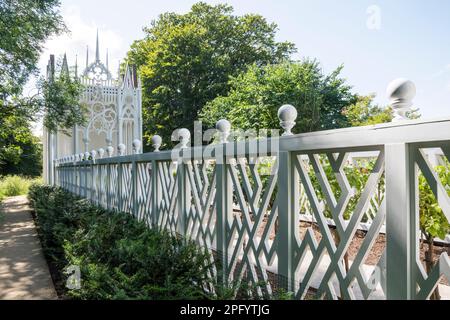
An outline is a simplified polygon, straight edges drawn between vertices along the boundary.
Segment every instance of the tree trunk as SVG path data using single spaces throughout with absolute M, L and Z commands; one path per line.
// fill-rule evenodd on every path
M 428 245 L 427 250 L 425 253 L 425 260 L 427 272 L 429 274 L 433 268 L 434 266 L 433 256 L 434 254 L 434 244 L 433 237 L 428 235 L 426 235 L 426 240 Z M 439 288 L 437 285 L 436 288 L 432 294 L 430 296 L 430 300 L 440 300 Z

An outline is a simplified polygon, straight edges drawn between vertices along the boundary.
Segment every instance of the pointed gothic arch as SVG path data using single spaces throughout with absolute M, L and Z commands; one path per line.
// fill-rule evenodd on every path
M 121 143 L 125 144 L 127 154 L 132 153 L 132 142 L 136 139 L 142 140 L 141 113 L 142 107 L 141 84 L 134 67 L 127 65 L 123 75 L 118 74 L 115 78 L 109 70 L 108 53 L 106 57 L 106 63 L 101 62 L 98 32 L 97 33 L 95 56 L 95 60 L 89 64 L 89 48 L 86 53 L 86 67 L 78 77 L 78 65 L 75 66 L 75 77 L 86 87 L 81 97 L 82 103 L 86 105 L 88 122 L 85 127 L 77 126 L 72 129 L 72 137 L 65 135 L 61 132 L 54 134 L 44 132 L 44 149 L 45 157 L 44 176 L 48 179 L 51 172 L 51 165 L 54 159 L 71 154 L 77 154 L 99 149 L 111 145 L 117 150 L 117 146 Z M 48 70 L 55 70 L 53 54 L 49 62 Z M 66 54 L 64 60 L 64 69 L 69 70 Z

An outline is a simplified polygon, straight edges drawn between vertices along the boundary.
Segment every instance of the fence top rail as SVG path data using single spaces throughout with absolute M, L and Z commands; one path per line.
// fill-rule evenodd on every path
M 432 147 L 442 143 L 446 144 L 450 143 L 450 117 L 428 120 L 412 120 L 359 127 L 355 127 L 321 131 L 284 136 L 275 138 L 259 139 L 201 146 L 131 155 L 100 158 L 94 160 L 62 163 L 61 166 L 122 163 L 160 161 L 169 161 L 178 159 L 189 160 L 203 160 L 216 159 L 216 154 L 221 157 L 270 156 L 275 155 L 281 151 L 285 151 L 301 153 L 337 151 L 344 150 L 348 152 L 379 150 L 386 144 L 401 143 L 417 143 L 424 147 Z

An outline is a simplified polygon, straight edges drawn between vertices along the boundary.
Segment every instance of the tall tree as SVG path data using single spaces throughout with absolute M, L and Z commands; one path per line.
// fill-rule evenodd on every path
M 65 27 L 58 9 L 60 5 L 60 0 L 10 0 L 6 1 L 0 1 L 0 100 L 4 100 L 10 96 L 20 94 L 21 90 L 31 74 L 37 71 L 37 64 L 46 39 L 65 30 Z
M 314 60 L 306 60 L 301 62 L 288 62 L 260 67 L 256 65 L 251 66 L 246 73 L 230 79 L 229 84 L 231 88 L 228 95 L 218 97 L 205 105 L 201 113 L 201 118 L 208 127 L 214 126 L 215 122 L 222 118 L 228 119 L 236 129 L 273 129 L 280 128 L 277 113 L 279 107 L 284 104 L 293 104 L 298 110 L 295 132 L 304 132 L 341 127 L 347 125 L 347 119 L 342 113 L 343 109 L 355 102 L 355 96 L 351 93 L 351 89 L 339 75 L 341 67 L 337 69 L 328 75 L 322 73 L 319 63 Z
M 38 71 L 37 65 L 45 40 L 51 36 L 61 33 L 66 29 L 59 11 L 60 1 L 56 0 L 9 0 L 0 2 L 0 174 L 10 173 L 22 168 L 23 174 L 36 175 L 34 170 L 23 169 L 34 163 L 35 168 L 39 171 L 40 147 L 38 142 L 32 135 L 29 122 L 35 119 L 42 107 L 42 97 L 25 97 L 21 96 L 25 84 L 32 74 Z
M 384 108 L 378 105 L 373 102 L 375 95 L 371 94 L 366 96 L 357 96 L 355 103 L 349 106 L 343 110 L 343 113 L 346 117 L 350 126 L 362 126 L 375 124 L 384 123 L 392 121 L 393 117 L 393 112 L 392 108 L 388 107 Z
M 3 126 L 0 132 L 0 175 L 15 174 L 20 174 L 26 176 L 40 176 L 42 169 L 42 146 L 38 138 L 33 135 L 29 122 L 23 121 L 22 117 L 15 115 L 11 115 L 6 117 L 2 120 Z
M 154 134 L 161 134 L 166 142 L 170 141 L 172 130 L 181 127 L 192 128 L 193 123 L 202 107 L 209 101 L 228 92 L 230 76 L 235 76 L 246 70 L 248 66 L 254 63 L 259 66 L 279 62 L 289 57 L 296 50 L 292 43 L 275 41 L 277 26 L 268 22 L 260 15 L 250 14 L 239 16 L 234 15 L 232 6 L 222 4 L 214 6 L 203 3 L 196 3 L 187 14 L 166 13 L 161 15 L 149 27 L 144 29 L 146 35 L 144 39 L 135 42 L 128 54 L 129 63 L 136 64 L 139 68 L 144 87 L 143 100 L 144 131 L 147 138 Z

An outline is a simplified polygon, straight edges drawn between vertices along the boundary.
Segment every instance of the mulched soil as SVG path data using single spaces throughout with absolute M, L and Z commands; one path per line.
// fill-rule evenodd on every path
M 376 265 L 378 262 L 386 246 L 386 235 L 380 233 L 377 237 L 369 253 L 363 263 L 369 265 Z M 349 260 L 353 261 L 355 258 L 366 236 L 366 232 L 358 229 L 347 251 L 347 255 Z M 300 239 L 303 239 L 308 227 L 312 227 L 317 242 L 319 243 L 322 238 L 319 227 L 316 223 L 304 222 L 300 222 L 299 229 Z M 433 261 L 437 262 L 440 256 L 443 252 L 447 252 L 450 256 L 450 244 L 434 244 L 433 257 Z M 420 243 L 420 259 L 425 267 L 425 253 L 428 249 L 428 244 L 424 243 Z M 257 235 L 262 236 L 267 221 L 266 217 L 261 224 L 260 228 Z M 440 282 L 441 284 L 450 285 L 448 279 L 442 278 Z M 269 239 L 273 240 L 275 237 L 275 228 L 271 228 L 273 229 L 270 235 Z M 335 228 L 330 227 L 333 235 Z M 338 242 L 335 238 L 335 243 L 339 243 Z M 238 215 L 239 211 L 234 213 Z

